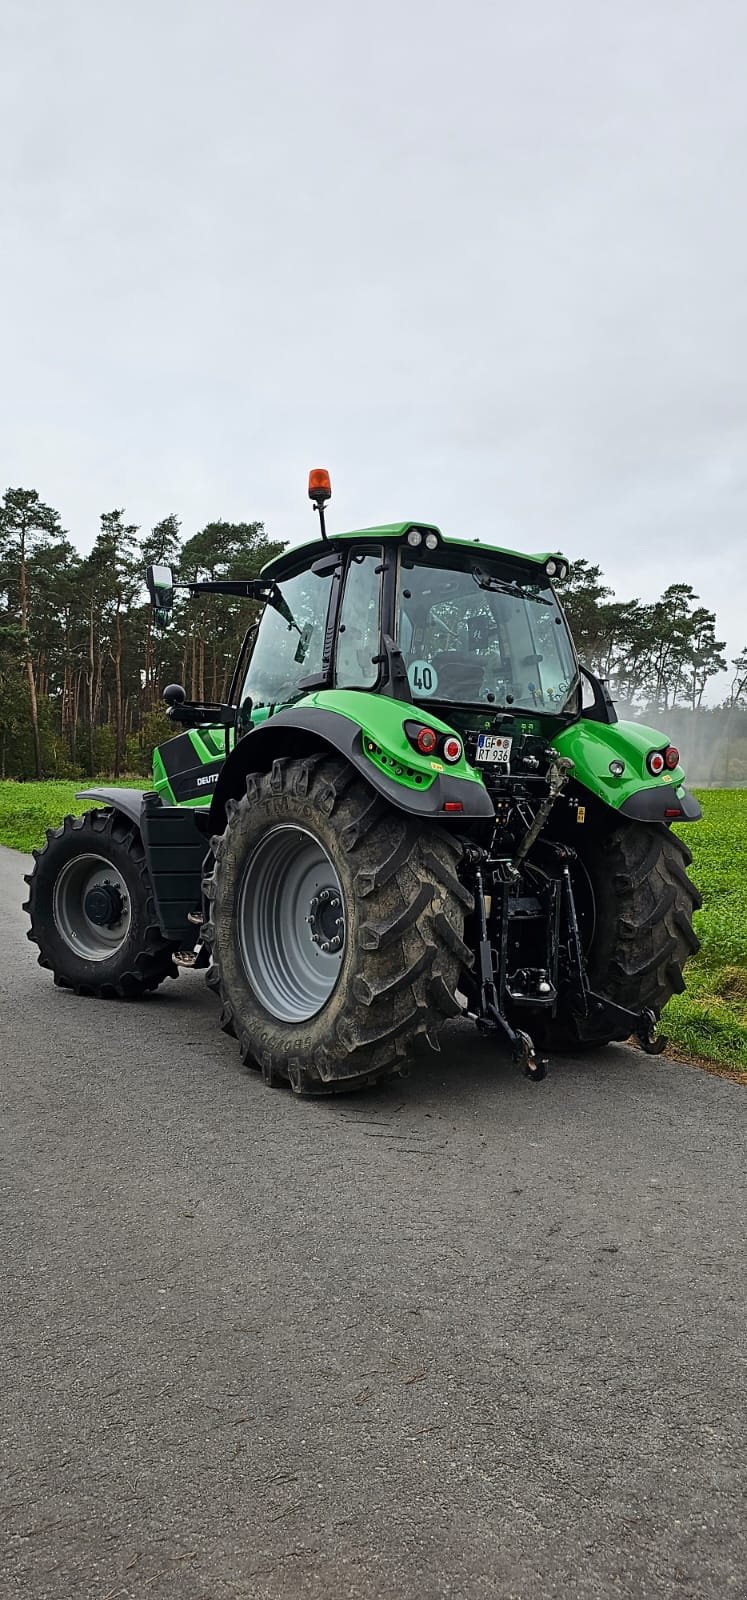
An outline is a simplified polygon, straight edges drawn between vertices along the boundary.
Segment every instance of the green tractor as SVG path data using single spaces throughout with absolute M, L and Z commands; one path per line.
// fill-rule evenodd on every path
M 178 684 L 164 690 L 170 718 L 184 730 L 155 751 L 153 790 L 87 789 L 99 807 L 50 831 L 29 879 L 30 936 L 57 983 L 81 994 L 124 997 L 146 994 L 185 963 L 204 967 L 221 1004 L 221 1024 L 268 1083 L 287 1081 L 298 1094 L 365 1086 L 400 1070 L 418 1040 L 437 1048 L 443 1022 L 459 1015 L 496 1035 L 531 1079 L 544 1076 L 547 1050 L 593 1047 L 634 1036 L 652 1053 L 663 1047 L 656 1023 L 698 944 L 692 921 L 700 899 L 686 872 L 691 854 L 670 825 L 699 819 L 700 808 L 686 789 L 678 752 L 663 733 L 619 720 L 603 683 L 580 665 L 552 579 L 565 577 L 568 564 L 556 551 L 531 556 L 449 536 L 422 522 L 407 522 L 329 536 L 324 522 L 329 476 L 317 470 L 308 489 L 319 515 L 320 538 L 271 560 L 257 580 L 176 583 L 167 568 L 149 568 L 147 584 L 160 622 L 167 620 L 175 587 L 193 594 L 226 593 L 264 602 L 260 620 L 245 636 L 227 705 L 192 703 Z

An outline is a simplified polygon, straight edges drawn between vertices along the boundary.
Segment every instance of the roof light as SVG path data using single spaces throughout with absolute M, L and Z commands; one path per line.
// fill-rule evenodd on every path
M 436 533 L 432 531 L 425 534 L 425 544 L 427 549 L 431 550 L 435 550 L 438 546 L 439 541 Z
M 677 747 L 669 746 L 664 755 L 665 764 L 668 770 L 673 771 L 679 765 L 680 757 L 680 753 Z
M 309 474 L 308 491 L 308 497 L 318 503 L 328 500 L 331 496 L 331 484 L 330 475 L 327 469 L 316 468 L 311 470 Z
M 462 753 L 462 745 L 461 740 L 454 735 L 448 735 L 444 740 L 442 748 L 443 759 L 452 765 L 461 759 Z
M 660 776 L 664 770 L 665 764 L 665 760 L 663 754 L 659 751 L 654 751 L 649 753 L 646 764 L 651 774 L 655 776 Z
M 558 565 L 555 560 L 551 559 L 545 562 L 545 572 L 551 578 L 557 574 L 558 570 Z
M 422 532 L 418 529 L 412 527 L 407 534 L 407 544 L 414 548 L 421 545 L 423 538 Z

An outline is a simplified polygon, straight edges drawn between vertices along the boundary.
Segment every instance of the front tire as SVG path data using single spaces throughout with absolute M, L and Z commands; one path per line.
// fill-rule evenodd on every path
M 473 900 L 456 875 L 461 849 L 445 832 L 392 811 L 346 763 L 323 755 L 300 760 L 276 760 L 270 773 L 249 775 L 246 797 L 229 803 L 225 833 L 213 842 L 216 866 L 204 887 L 212 908 L 206 934 L 213 956 L 207 982 L 222 998 L 222 1026 L 238 1037 L 243 1062 L 260 1069 L 268 1083 L 286 1079 L 297 1094 L 361 1087 L 397 1071 L 418 1036 L 435 1045 L 441 1024 L 460 1010 L 454 996 L 460 972 L 472 961 L 463 939 L 464 920 Z
M 24 908 L 30 914 L 31 928 L 26 936 L 39 947 L 39 965 L 52 970 L 56 985 L 84 994 L 107 998 L 135 998 L 155 989 L 165 978 L 179 976 L 172 957 L 176 946 L 161 935 L 141 837 L 136 826 L 112 810 L 97 809 L 78 817 L 67 816 L 60 827 L 48 830 L 46 845 L 34 852 L 35 868 L 26 878 L 30 893 Z

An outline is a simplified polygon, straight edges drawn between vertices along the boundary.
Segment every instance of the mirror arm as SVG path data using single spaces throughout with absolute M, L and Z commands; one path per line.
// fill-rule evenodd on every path
M 189 581 L 175 580 L 174 589 L 185 591 L 192 596 L 209 593 L 237 596 L 262 601 L 270 600 L 277 591 L 274 583 L 258 579 L 253 580 L 202 580 Z

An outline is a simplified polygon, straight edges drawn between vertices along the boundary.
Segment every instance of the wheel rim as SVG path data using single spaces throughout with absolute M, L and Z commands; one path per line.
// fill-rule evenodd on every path
M 314 835 L 296 826 L 279 826 L 266 833 L 252 853 L 246 865 L 239 895 L 237 926 L 241 958 L 255 994 L 267 1012 L 279 1020 L 296 1023 L 310 1019 L 324 1007 L 338 982 L 345 946 L 345 907 L 341 883 L 329 855 Z
M 58 932 L 69 948 L 77 955 L 89 961 L 104 961 L 110 959 L 127 941 L 131 924 L 131 904 L 126 882 L 121 873 L 105 857 L 86 853 L 72 859 L 63 867 L 56 880 L 53 897 L 53 917 Z

